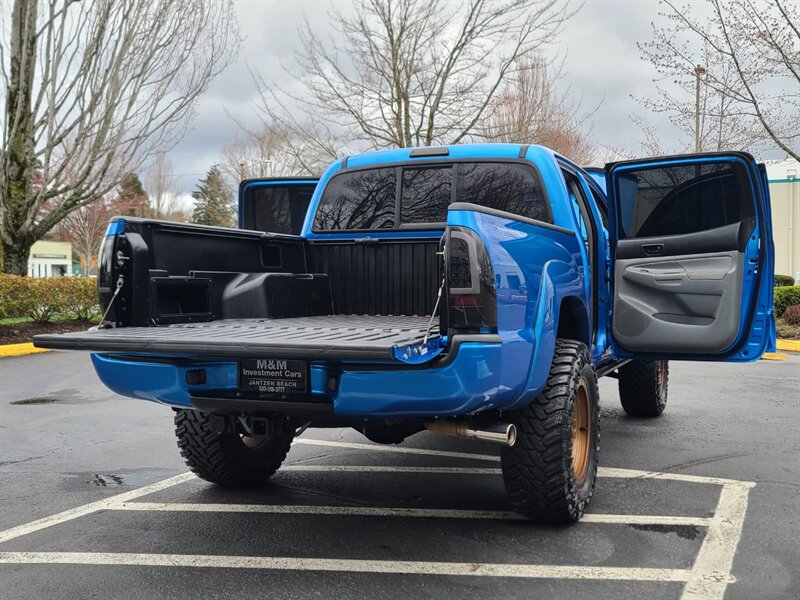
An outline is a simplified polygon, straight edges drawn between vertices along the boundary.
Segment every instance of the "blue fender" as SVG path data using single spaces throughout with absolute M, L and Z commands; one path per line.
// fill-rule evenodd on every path
M 537 312 L 537 318 L 533 326 L 536 342 L 531 360 L 528 379 L 523 393 L 510 409 L 521 408 L 534 400 L 545 386 L 554 354 L 563 300 L 570 298 L 575 299 L 581 308 L 578 312 L 578 318 L 583 320 L 581 329 L 590 335 L 589 312 L 585 302 L 586 290 L 574 259 L 567 262 L 560 260 L 550 260 L 544 266 L 537 305 L 542 308 Z M 591 339 L 585 339 L 584 342 L 590 345 Z

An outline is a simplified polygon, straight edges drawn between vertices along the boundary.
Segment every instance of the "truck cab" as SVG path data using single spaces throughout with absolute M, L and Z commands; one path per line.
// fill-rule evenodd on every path
M 354 427 L 376 443 L 397 443 L 422 430 L 499 443 L 508 497 L 519 512 L 544 521 L 570 522 L 579 519 L 591 499 L 595 481 L 599 435 L 597 376 L 617 376 L 624 410 L 636 416 L 659 416 L 666 405 L 669 359 L 754 361 L 775 342 L 772 315 L 772 251 L 768 195 L 763 170 L 745 153 L 691 155 L 615 163 L 603 169 L 604 181 L 547 148 L 532 145 L 484 144 L 387 150 L 334 161 L 318 182 L 300 179 L 245 181 L 240 188 L 240 223 L 248 229 L 234 230 L 124 217 L 113 219 L 103 246 L 98 288 L 106 319 L 97 330 L 72 334 L 36 336 L 38 347 L 89 350 L 99 376 L 113 391 L 175 407 L 178 443 L 190 467 L 202 478 L 225 485 L 264 481 L 280 466 L 293 436 L 309 427 Z

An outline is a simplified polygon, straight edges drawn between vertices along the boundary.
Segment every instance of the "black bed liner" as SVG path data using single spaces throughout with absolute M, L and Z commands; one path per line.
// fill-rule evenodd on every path
M 388 316 L 334 315 L 275 319 L 232 319 L 190 324 L 182 324 L 148 327 L 121 327 L 63 334 L 46 334 L 34 336 L 34 346 L 42 348 L 110 352 L 136 352 L 163 354 L 187 354 L 209 356 L 262 357 L 317 359 L 329 358 L 336 359 L 388 360 L 393 358 L 393 347 L 410 345 L 424 340 L 430 316 Z M 430 337 L 439 337 L 436 319 Z

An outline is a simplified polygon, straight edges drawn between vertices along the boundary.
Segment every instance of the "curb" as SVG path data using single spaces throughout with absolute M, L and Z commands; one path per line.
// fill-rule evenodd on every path
M 800 340 L 791 340 L 777 339 L 777 349 L 786 351 L 795 352 L 800 352 Z
M 50 352 L 47 349 L 37 348 L 31 343 L 20 343 L 16 344 L 8 344 L 0 345 L 0 358 L 13 357 L 39 353 Z

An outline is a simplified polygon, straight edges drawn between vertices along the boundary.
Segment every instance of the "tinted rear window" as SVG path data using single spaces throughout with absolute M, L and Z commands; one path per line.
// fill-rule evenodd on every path
M 396 174 L 394 168 L 381 168 L 344 173 L 333 177 L 327 185 L 316 212 L 314 230 L 341 230 L 390 228 L 394 226 L 394 209 L 396 190 Z
M 324 191 L 316 215 L 313 229 L 317 231 L 334 230 L 391 228 L 419 224 L 441 224 L 446 221 L 448 205 L 454 201 L 473 203 L 528 218 L 551 223 L 552 219 L 543 188 L 533 168 L 522 164 L 495 162 L 460 162 L 455 163 L 370 169 L 342 173 L 331 178 Z M 399 223 L 396 222 L 395 211 L 398 204 Z M 396 184 L 400 176 L 399 199 Z
M 440 223 L 446 220 L 447 208 L 452 200 L 451 184 L 452 166 L 443 168 L 423 168 L 403 169 L 401 193 L 401 223 Z

